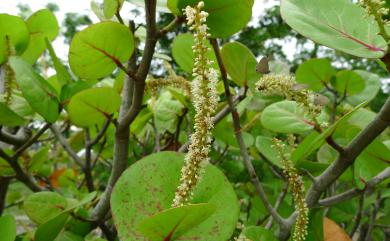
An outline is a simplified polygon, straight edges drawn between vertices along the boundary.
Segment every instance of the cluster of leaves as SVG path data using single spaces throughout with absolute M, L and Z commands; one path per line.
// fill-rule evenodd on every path
M 214 61 L 212 67 L 220 70 L 218 86 L 219 101 L 215 116 L 210 161 L 203 168 L 189 204 L 171 209 L 180 178 L 186 150 L 193 130 L 195 110 L 188 92 L 188 84 L 165 85 L 148 90 L 146 81 L 153 81 L 155 76 L 149 77 L 152 59 L 162 59 L 179 74 L 182 82 L 191 82 L 195 60 L 193 35 L 186 32 L 182 8 L 199 4 L 197 0 L 161 0 L 129 1 L 145 8 L 145 26 L 135 26 L 133 21 L 125 22 L 120 13 L 124 0 L 105 0 L 102 4 L 92 3 L 92 9 L 102 22 L 91 24 L 88 19 L 69 15 L 68 19 L 90 25 L 78 32 L 72 21 L 65 35 L 71 37 L 68 65 L 58 58 L 51 44 L 60 32 L 55 15 L 48 9 L 37 11 L 26 19 L 6 14 L 0 14 L 0 63 L 2 72 L 0 82 L 2 95 L 11 97 L 0 102 L 0 240 L 10 240 L 230 240 L 287 240 L 294 231 L 294 190 L 290 190 L 280 153 L 274 148 L 273 138 L 277 138 L 290 149 L 286 156 L 301 177 L 307 193 L 305 202 L 309 209 L 307 240 L 350 240 L 347 234 L 367 240 L 383 240 L 388 236 L 389 208 L 390 146 L 390 100 L 384 101 L 380 108 L 370 108 L 368 104 L 377 101 L 380 90 L 380 77 L 389 70 L 388 40 L 381 36 L 373 16 L 366 16 L 363 8 L 347 0 L 284 0 L 258 28 L 246 27 L 252 15 L 253 0 L 204 0 L 204 11 L 208 12 L 207 24 L 210 34 L 210 45 L 205 56 Z M 308 37 L 317 43 L 360 58 L 376 59 L 382 69 L 376 73 L 371 68 L 355 69 L 338 69 L 331 60 L 308 53 L 293 69 L 279 59 L 261 63 L 266 71 L 259 71 L 255 55 L 273 52 L 278 56 L 283 56 L 275 46 L 269 50 L 258 47 L 271 37 L 283 38 L 291 33 L 291 26 L 297 32 L 292 35 L 305 42 Z M 314 117 L 297 99 L 283 99 L 283 93 L 269 96 L 258 90 L 255 84 L 266 75 L 291 77 L 309 93 L 315 105 L 321 105 L 321 113 Z M 48 78 L 41 76 L 33 66 L 46 51 L 56 74 Z M 157 41 L 161 41 L 161 48 L 166 48 L 173 35 L 170 57 L 155 53 Z M 172 21 L 166 25 L 156 23 L 156 11 L 161 11 Z M 166 81 L 178 76 L 168 67 Z M 230 37 L 238 32 L 235 42 Z M 265 25 L 271 32 L 263 32 Z M 289 144 L 291 135 L 295 141 Z

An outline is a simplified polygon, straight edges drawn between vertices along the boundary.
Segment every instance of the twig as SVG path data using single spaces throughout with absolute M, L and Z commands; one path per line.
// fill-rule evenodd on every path
M 353 188 L 342 193 L 338 194 L 334 196 L 319 200 L 318 202 L 320 205 L 327 206 L 331 206 L 341 202 L 346 201 L 355 197 L 365 192 L 368 192 L 375 188 L 375 186 L 390 177 L 390 167 L 388 167 L 385 169 L 377 175 L 368 181 L 366 182 L 365 187 L 364 189 Z
M 236 139 L 238 143 L 240 148 L 240 152 L 247 170 L 259 196 L 263 203 L 266 208 L 278 225 L 283 229 L 285 225 L 285 222 L 281 216 L 275 210 L 270 203 L 261 183 L 258 178 L 256 172 L 248 154 L 246 147 L 241 134 L 241 131 L 239 115 L 236 109 L 230 92 L 229 85 L 227 79 L 227 74 L 222 59 L 217 40 L 212 38 L 210 41 L 217 59 L 222 78 L 224 85 L 225 93 L 233 120 L 234 127 Z
M 40 130 L 27 141 L 21 146 L 18 148 L 12 157 L 12 159 L 16 160 L 23 152 L 38 140 L 38 139 L 51 125 L 50 123 L 46 123 Z
M 283 201 L 287 193 L 288 189 L 288 182 L 285 182 L 283 187 L 275 203 L 274 208 L 277 211 L 279 207 Z M 265 226 L 266 229 L 270 229 L 272 226 L 273 221 L 273 217 L 271 216 L 269 220 Z
M 355 233 L 360 225 L 360 220 L 361 222 L 362 215 L 364 204 L 364 193 L 362 193 L 359 200 L 359 204 L 357 213 L 354 218 L 353 223 L 354 221 L 354 225 L 349 233 L 349 236 L 352 237 L 353 237 Z
M 91 162 L 92 162 L 91 157 L 92 153 L 92 149 L 91 149 L 93 145 L 91 145 L 91 141 L 90 137 L 89 128 L 85 128 L 85 165 L 83 169 L 87 186 L 89 192 L 93 192 L 95 190 L 93 180 Z
M 371 238 L 372 230 L 373 230 L 376 218 L 379 208 L 381 201 L 381 193 L 379 192 L 376 199 L 375 204 L 374 202 L 373 207 L 372 214 L 371 212 L 368 228 L 365 237 L 365 241 L 369 241 L 373 240 Z
M 67 141 L 60 131 L 59 131 L 57 127 L 53 125 L 53 126 L 50 127 L 50 129 L 57 139 L 63 148 L 76 164 L 83 168 L 84 168 L 84 164 L 83 161 L 72 148 Z

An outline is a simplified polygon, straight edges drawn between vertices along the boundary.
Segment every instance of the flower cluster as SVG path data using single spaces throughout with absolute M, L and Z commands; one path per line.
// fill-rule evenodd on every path
M 195 55 L 195 59 L 193 71 L 194 80 L 192 82 L 192 99 L 196 112 L 195 117 L 194 132 L 191 136 L 191 143 L 187 154 L 185 158 L 185 163 L 182 169 L 182 173 L 179 186 L 177 189 L 173 203 L 174 207 L 182 205 L 189 201 L 193 189 L 198 182 L 201 172 L 202 166 L 209 162 L 209 157 L 211 138 L 211 130 L 213 127 L 212 119 L 218 103 L 218 94 L 216 88 L 218 77 L 216 70 L 210 67 L 212 63 L 205 55 L 209 49 L 206 45 L 208 35 L 207 31 L 209 27 L 205 24 L 208 14 L 201 10 L 204 5 L 203 1 L 193 8 L 187 5 L 185 12 L 187 19 L 187 23 L 194 32 L 195 42 L 193 48 Z
M 256 84 L 256 88 L 261 92 L 266 95 L 275 95 L 282 96 L 288 100 L 293 100 L 300 104 L 304 107 L 306 113 L 315 121 L 317 116 L 321 113 L 322 108 L 321 104 L 317 103 L 318 98 L 316 94 L 306 89 L 304 85 L 296 83 L 295 79 L 292 75 L 276 74 L 268 74 L 263 76 Z
M 280 139 L 274 138 L 273 140 L 274 144 L 273 147 L 279 152 L 280 158 L 282 162 L 283 172 L 287 179 L 292 191 L 294 201 L 295 209 L 298 213 L 295 225 L 293 236 L 293 241 L 304 241 L 307 235 L 308 215 L 309 211 L 305 199 L 305 190 L 303 181 L 301 177 L 298 173 L 291 160 L 289 156 L 286 152 L 286 147 Z M 293 135 L 289 135 L 287 140 L 291 149 L 295 149 L 295 138 Z
M 191 92 L 191 85 L 189 81 L 188 81 L 183 77 L 175 75 L 171 75 L 166 78 L 162 78 L 154 79 L 156 78 L 151 78 L 146 81 L 147 89 L 151 90 L 152 96 L 157 96 L 158 89 L 160 88 L 169 87 L 173 87 L 184 91 L 184 93 L 190 100 L 192 95 Z
M 4 100 L 5 104 L 10 105 L 12 100 L 12 95 L 15 76 L 13 71 L 8 62 L 4 64 L 4 70 L 5 74 L 4 75 L 5 79 L 4 84 Z M 6 38 L 6 54 L 8 57 L 14 55 L 15 55 L 15 50 L 11 43 L 10 44 L 10 40 L 7 35 Z
M 384 40 L 390 41 L 389 36 L 386 31 L 386 25 L 389 25 L 389 21 L 384 18 L 389 13 L 389 9 L 385 7 L 386 2 L 381 0 L 360 0 L 359 3 L 361 6 L 365 8 L 367 16 L 373 16 L 379 27 L 380 31 L 380 35 L 386 39 Z

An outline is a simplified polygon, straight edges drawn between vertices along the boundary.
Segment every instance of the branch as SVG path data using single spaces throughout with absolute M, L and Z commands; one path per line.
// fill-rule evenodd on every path
M 366 192 L 372 191 L 376 186 L 377 185 L 385 180 L 390 177 L 390 167 L 388 167 L 385 169 L 366 183 L 365 188 L 363 189 L 354 188 L 341 193 L 334 196 L 319 200 L 318 202 L 320 205 L 327 206 L 331 206 L 338 203 L 349 200 Z
M 28 128 L 24 128 L 22 127 L 16 134 L 12 134 L 8 132 L 3 128 L 1 128 L 0 133 L 0 141 L 2 141 L 8 144 L 14 145 L 17 146 L 23 145 L 30 137 L 31 136 L 31 132 Z
M 211 39 L 210 42 L 213 48 L 214 52 L 216 56 L 224 86 L 226 98 L 228 102 L 229 108 L 232 115 L 236 139 L 238 143 L 240 148 L 240 152 L 243 159 L 244 164 L 250 176 L 252 182 L 255 187 L 258 194 L 264 205 L 273 218 L 278 224 L 281 228 L 285 228 L 285 221 L 277 212 L 270 203 L 261 183 L 258 178 L 256 172 L 248 154 L 246 147 L 241 134 L 240 118 L 238 113 L 235 107 L 231 93 L 230 93 L 226 70 L 224 65 L 222 59 L 217 40 L 215 39 Z
M 276 212 L 277 210 L 283 201 L 287 193 L 288 189 L 288 182 L 285 182 L 283 187 L 275 203 L 274 208 Z M 270 229 L 272 226 L 273 221 L 273 217 L 271 216 L 269 220 L 265 226 L 266 229 Z
M 186 19 L 182 16 L 175 16 L 175 18 L 166 26 L 160 30 L 157 36 L 160 38 L 177 26 L 177 25 L 182 23 Z
M 136 73 L 136 76 L 127 75 L 124 86 L 121 106 L 119 116 L 118 124 L 115 133 L 114 158 L 113 165 L 108 183 L 102 196 L 92 213 L 92 217 L 97 220 L 102 220 L 109 210 L 111 193 L 116 182 L 127 166 L 128 156 L 129 130 L 130 125 L 138 114 L 141 108 L 145 86 L 145 82 L 155 50 L 156 42 L 157 44 L 156 19 L 156 0 L 145 0 L 146 23 L 147 33 L 143 57 Z M 135 72 L 137 56 L 135 51 L 134 52 L 128 64 L 128 69 Z M 132 32 L 136 31 L 133 22 L 130 27 Z
M 92 170 L 92 166 L 91 168 L 92 162 L 91 156 L 92 154 L 92 150 L 93 145 L 91 145 L 90 135 L 89 130 L 87 127 L 85 130 L 85 166 L 83 170 L 85 175 L 85 178 L 87 186 L 89 192 L 93 192 L 95 190 L 93 181 Z
M 57 139 L 63 148 L 71 158 L 74 162 L 82 168 L 84 168 L 84 164 L 83 161 L 72 148 L 67 141 L 60 131 L 59 131 L 57 127 L 53 125 L 53 126 L 50 127 L 50 129 Z
M 351 166 L 354 161 L 367 146 L 389 126 L 390 122 L 390 98 L 388 98 L 386 102 L 373 121 L 370 122 L 367 127 L 360 132 L 351 142 L 331 165 L 319 176 L 316 179 L 315 185 L 312 185 L 309 190 L 306 199 L 309 208 L 315 205 L 324 191 L 345 172 L 345 170 Z
M 14 171 L 16 175 L 16 178 L 23 183 L 34 192 L 44 191 L 43 190 L 38 184 L 37 184 L 35 180 L 29 173 L 24 171 L 21 167 L 17 161 L 17 156 L 15 159 L 6 154 L 1 148 L 0 150 L 0 157 L 4 159 L 11 167 Z
M 88 141 L 86 147 L 87 145 L 90 149 L 91 148 L 98 143 L 105 134 L 110 124 L 111 120 L 112 119 L 107 119 L 100 130 L 99 131 L 95 138 L 91 141 Z
M 26 142 L 20 147 L 18 148 L 12 157 L 12 159 L 16 159 L 15 160 L 28 148 L 38 140 L 38 139 L 51 125 L 50 123 L 46 123 L 41 129 Z

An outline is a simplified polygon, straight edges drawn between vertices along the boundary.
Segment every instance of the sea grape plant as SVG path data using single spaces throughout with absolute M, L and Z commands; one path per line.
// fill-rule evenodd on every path
M 120 11 L 126 1 L 106 0 L 100 2 L 92 1 L 91 8 L 101 21 L 78 31 L 70 41 L 68 61 L 62 61 L 51 44 L 60 32 L 56 16 L 47 9 L 39 10 L 26 19 L 4 13 L 0 14 L 0 199 L 0 240 L 58 240 L 202 240 L 213 241 L 236 240 L 292 240 L 296 241 L 341 240 L 385 240 L 389 234 L 390 120 L 390 100 L 388 96 L 379 109 L 374 107 L 380 88 L 380 76 L 365 69 L 345 69 L 325 58 L 308 59 L 291 72 L 287 65 L 269 56 L 255 56 L 249 48 L 235 40 L 234 35 L 249 25 L 254 0 L 128 0 L 144 8 L 145 24 L 135 24 L 133 15 Z M 347 0 L 281 0 L 280 11 L 283 20 L 295 31 L 316 43 L 336 50 L 335 54 L 346 54 L 377 61 L 386 71 L 390 71 L 388 3 L 380 0 L 362 0 L 357 3 Z M 179 27 L 185 31 L 175 35 L 169 55 L 159 53 L 159 40 Z M 173 21 L 165 26 L 159 26 L 159 11 L 170 12 Z M 38 64 L 43 62 L 56 72 L 52 77 Z

